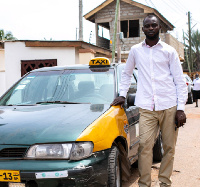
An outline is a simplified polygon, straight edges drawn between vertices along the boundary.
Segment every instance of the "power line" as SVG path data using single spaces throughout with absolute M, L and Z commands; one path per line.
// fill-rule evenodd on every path
M 187 11 L 188 13 L 188 11 L 181 7 L 180 8 L 180 3 L 177 3 L 177 1 L 171 0 L 170 0 L 172 4 L 174 4 L 177 9 L 177 10 L 185 12 L 184 13 L 184 15 Z
M 163 3 L 166 3 L 165 4 L 176 12 L 177 12 L 177 10 L 179 11 L 179 13 L 183 14 L 183 12 L 181 12 L 181 10 L 177 9 L 175 9 L 175 8 L 167 3 L 166 2 L 167 1 L 163 1 Z
M 172 23 L 174 24 L 183 19 L 185 17 L 182 17 L 179 19 Z
M 158 5 L 160 5 L 165 8 L 165 11 L 167 9 L 167 11 L 170 11 L 173 12 L 173 13 L 176 12 L 177 13 L 177 10 L 175 8 L 169 5 L 168 3 L 167 4 L 165 0 L 164 1 L 162 1 L 162 3 L 161 3 L 161 0 L 158 1 L 157 3 L 158 3 Z M 168 6 L 169 8 L 165 7 Z M 183 13 L 181 12 L 181 14 Z M 165 5 L 167 5 L 165 6 Z M 162 5 L 161 4 L 162 4 Z
M 150 6 L 147 0 L 145 0 L 146 4 L 149 6 Z
M 193 27 L 197 24 L 200 24 L 200 22 L 194 19 L 192 19 L 196 22 L 197 22 Z M 197 28 L 196 30 L 198 30 Z
M 174 28 L 177 29 L 178 29 L 184 26 L 185 25 L 187 24 L 182 24 L 181 26 Z
M 153 8 L 157 9 L 154 4 L 151 0 L 149 0 L 150 2 L 153 6 Z
M 200 24 L 200 21 L 198 21 L 194 19 L 193 18 L 194 21 Z
M 187 12 L 188 12 L 188 9 L 184 7 L 186 6 L 182 5 L 184 4 L 179 1 L 179 0 L 175 0 L 178 1 L 180 6 L 182 6 L 183 9 Z

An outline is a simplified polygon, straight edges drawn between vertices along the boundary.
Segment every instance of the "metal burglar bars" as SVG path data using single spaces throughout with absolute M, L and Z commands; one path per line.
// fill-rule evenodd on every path
M 48 67 L 57 66 L 57 59 L 46 59 L 42 60 L 21 60 L 21 76 L 25 75 L 28 72 L 32 70 L 44 67 Z

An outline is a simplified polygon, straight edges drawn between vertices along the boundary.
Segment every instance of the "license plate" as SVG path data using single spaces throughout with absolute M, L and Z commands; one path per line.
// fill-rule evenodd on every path
M 10 170 L 0 170 L 0 181 L 3 182 L 21 182 L 20 175 L 20 171 Z
M 25 183 L 10 183 L 9 181 L 8 186 L 9 187 L 26 187 Z

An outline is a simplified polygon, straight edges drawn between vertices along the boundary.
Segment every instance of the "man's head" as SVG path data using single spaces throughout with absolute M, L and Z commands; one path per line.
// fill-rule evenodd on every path
M 197 74 L 196 72 L 195 78 L 198 78 L 199 76 L 198 72 Z
M 148 16 L 144 18 L 143 22 L 143 26 L 142 29 L 144 33 L 145 34 L 147 39 L 152 40 L 158 39 L 159 37 L 159 31 L 161 28 L 159 19 L 154 15 L 148 15 Z

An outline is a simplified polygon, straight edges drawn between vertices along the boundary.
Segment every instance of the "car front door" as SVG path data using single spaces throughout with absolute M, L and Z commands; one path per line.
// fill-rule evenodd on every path
M 131 163 L 132 163 L 137 159 L 139 142 L 139 108 L 135 106 L 130 106 L 128 107 L 125 103 L 124 109 L 127 116 L 128 121 L 129 125 L 129 128 L 130 142 L 128 156 Z M 137 86 L 137 81 L 136 76 L 133 76 L 131 80 L 131 84 L 127 94 L 127 98 L 128 98 L 128 95 L 131 94 L 136 94 Z M 125 64 L 121 64 L 123 65 L 119 65 L 118 70 L 118 89 L 121 78 L 121 74 L 125 66 Z M 126 99 L 126 104 L 127 103 L 127 99 Z

